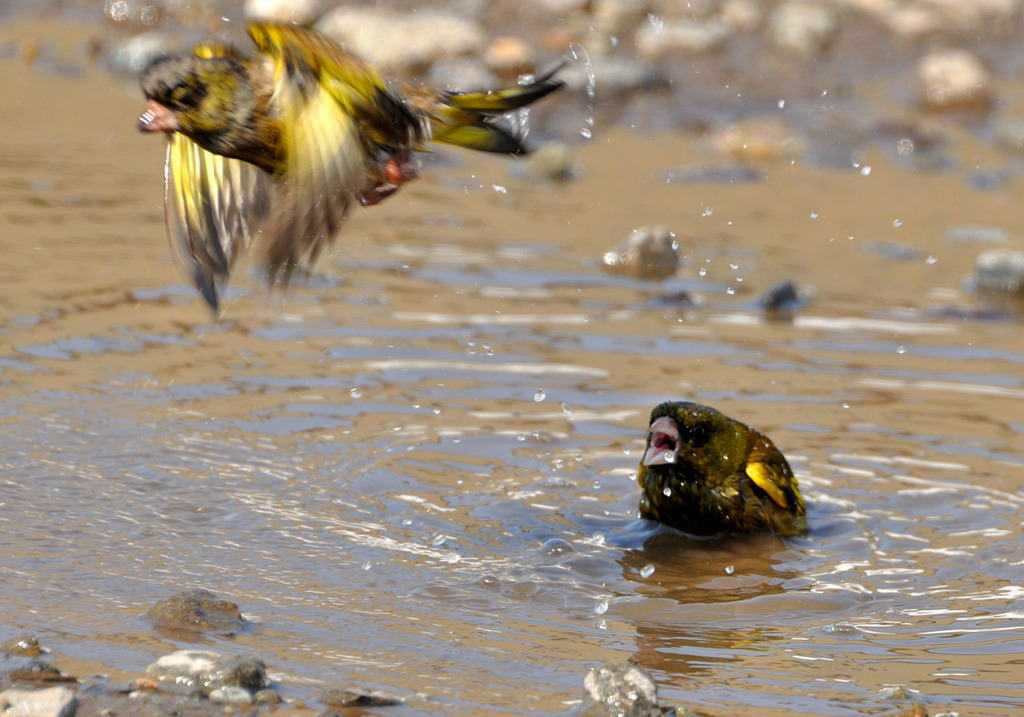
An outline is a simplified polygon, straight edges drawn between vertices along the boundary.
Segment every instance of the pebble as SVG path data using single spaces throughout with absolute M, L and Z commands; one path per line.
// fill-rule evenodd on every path
M 169 36 L 158 30 L 154 30 L 132 36 L 116 44 L 104 57 L 104 63 L 107 68 L 118 74 L 129 76 L 139 75 L 147 66 L 160 57 L 171 54 L 177 49 Z
M 779 48 L 807 58 L 817 57 L 825 51 L 839 30 L 839 21 L 838 14 L 833 8 L 806 2 L 788 2 L 777 7 L 770 17 L 769 32 L 773 43 Z
M 323 695 L 322 700 L 328 706 L 338 708 L 371 707 L 380 706 L 393 706 L 402 704 L 403 699 L 377 691 L 351 688 L 331 690 Z
M 707 21 L 701 21 L 685 19 L 668 19 L 654 23 L 643 24 L 636 33 L 634 40 L 639 56 L 649 60 L 656 60 L 673 53 L 697 54 L 710 52 L 722 46 L 731 34 L 731 28 L 722 18 L 713 18 Z
M 317 23 L 318 29 L 342 44 L 346 49 L 386 70 L 423 68 L 442 58 L 480 53 L 487 44 L 485 32 L 478 23 L 457 14 L 434 10 L 424 10 L 417 12 L 398 12 L 382 8 L 341 6 L 325 14 Z
M 584 679 L 583 704 L 584 714 L 588 717 L 660 717 L 662 713 L 658 705 L 657 686 L 650 674 L 640 667 L 627 663 L 593 668 Z
M 945 49 L 930 53 L 919 61 L 917 69 L 921 101 L 926 108 L 937 111 L 960 107 L 987 109 L 992 100 L 992 76 L 979 58 L 969 51 L 960 49 Z
M 676 274 L 682 263 L 675 234 L 666 228 L 660 227 L 643 227 L 636 230 L 617 248 L 603 254 L 603 266 L 608 272 L 649 280 L 661 280 Z
M 244 12 L 247 18 L 304 24 L 309 24 L 318 17 L 322 9 L 320 0 L 246 0 L 244 7 Z
M 56 686 L 51 688 L 35 690 L 29 689 L 10 689 L 0 692 L 0 713 L 7 717 L 73 717 L 77 708 L 77 700 L 74 690 L 64 686 Z
M 225 634 L 235 634 L 243 629 L 245 624 L 238 607 L 235 603 L 222 599 L 215 594 L 205 589 L 194 589 L 178 593 L 156 605 L 147 612 L 147 618 L 164 627 L 202 631 L 213 631 Z
M 257 690 L 267 687 L 269 683 L 264 663 L 259 658 L 243 655 L 226 655 L 212 651 L 190 650 L 180 650 L 160 658 L 145 669 L 146 675 L 163 683 L 170 683 L 186 687 L 195 687 L 207 691 L 230 686 L 242 687 L 248 690 Z
M 533 69 L 536 63 L 536 54 L 531 44 L 522 38 L 511 36 L 500 36 L 491 41 L 484 53 L 483 60 L 489 69 L 506 77 L 525 73 Z
M 711 148 L 720 154 L 747 159 L 776 160 L 802 156 L 806 149 L 806 142 L 782 118 L 771 116 L 747 118 L 718 128 L 707 135 L 707 141 Z
M 994 291 L 1024 294 L 1024 252 L 1000 249 L 985 251 L 976 258 L 973 281 L 976 290 L 987 291 Z

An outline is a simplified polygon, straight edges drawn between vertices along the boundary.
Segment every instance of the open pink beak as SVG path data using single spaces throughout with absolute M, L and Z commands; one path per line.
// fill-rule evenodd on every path
M 681 446 L 681 436 L 674 420 L 666 416 L 653 421 L 648 432 L 650 441 L 642 462 L 644 466 L 663 465 L 675 463 L 677 454 Z
M 138 121 L 138 129 L 143 132 L 169 132 L 178 131 L 180 127 L 175 113 L 166 107 L 150 99 Z

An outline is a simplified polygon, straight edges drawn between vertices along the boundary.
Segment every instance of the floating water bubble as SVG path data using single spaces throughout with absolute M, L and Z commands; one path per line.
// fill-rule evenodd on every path
M 639 572 L 642 578 L 648 578 L 653 575 L 656 570 L 654 564 L 646 564 Z
M 542 389 L 537 389 L 534 395 L 534 402 L 541 402 L 545 400 L 546 396 L 546 392 Z

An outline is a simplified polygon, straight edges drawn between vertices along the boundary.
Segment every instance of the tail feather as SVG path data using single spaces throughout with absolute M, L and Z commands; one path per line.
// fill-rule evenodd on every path
M 432 130 L 431 139 L 436 142 L 451 144 L 483 151 L 518 155 L 529 152 L 519 135 L 511 129 L 498 123 L 506 113 L 525 107 L 564 86 L 564 82 L 552 78 L 560 66 L 527 84 L 495 91 L 458 93 L 445 93 L 439 98 L 431 117 Z

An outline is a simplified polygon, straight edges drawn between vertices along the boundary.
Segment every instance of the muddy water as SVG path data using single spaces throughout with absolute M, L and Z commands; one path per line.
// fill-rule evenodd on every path
M 562 188 L 510 178 L 505 161 L 449 153 L 388 203 L 355 213 L 320 277 L 272 298 L 242 274 L 216 323 L 176 272 L 162 238 L 161 141 L 132 131 L 140 101 L 134 89 L 97 72 L 78 77 L 39 74 L 9 60 L 1 64 L 0 147 L 0 539 L 3 543 L 0 638 L 33 632 L 65 673 L 131 679 L 159 655 L 190 645 L 260 654 L 289 702 L 282 712 L 314 713 L 323 688 L 357 684 L 407 697 L 406 715 L 558 714 L 570 710 L 589 667 L 630 658 L 654 672 L 664 701 L 711 714 L 859 714 L 890 708 L 887 687 L 915 689 L 931 713 L 1003 715 L 1022 708 L 1021 474 L 1024 463 L 1024 348 L 1017 319 L 997 316 L 960 287 L 984 244 L 962 238 L 1001 235 L 1012 248 L 1024 223 L 1019 174 L 985 192 L 970 187 L 972 173 L 1013 165 L 968 135 L 956 146 L 957 170 L 916 173 L 869 152 L 858 169 L 765 161 L 763 182 L 668 184 L 664 171 L 713 164 L 698 136 L 604 127 L 577 151 L 583 175 Z M 708 403 L 769 433 L 792 461 L 805 492 L 812 531 L 808 538 L 695 541 L 636 519 L 636 468 L 649 409 L 663 399 L 683 397 Z M 188 639 L 160 632 L 141 617 L 152 604 L 187 587 L 205 587 L 239 603 L 253 627 L 239 636 Z M 676 230 L 689 261 L 678 277 L 660 284 L 610 277 L 599 270 L 599 257 L 636 227 L 659 222 Z M 772 284 L 791 279 L 815 288 L 814 299 L 789 322 L 765 321 L 754 299 Z

